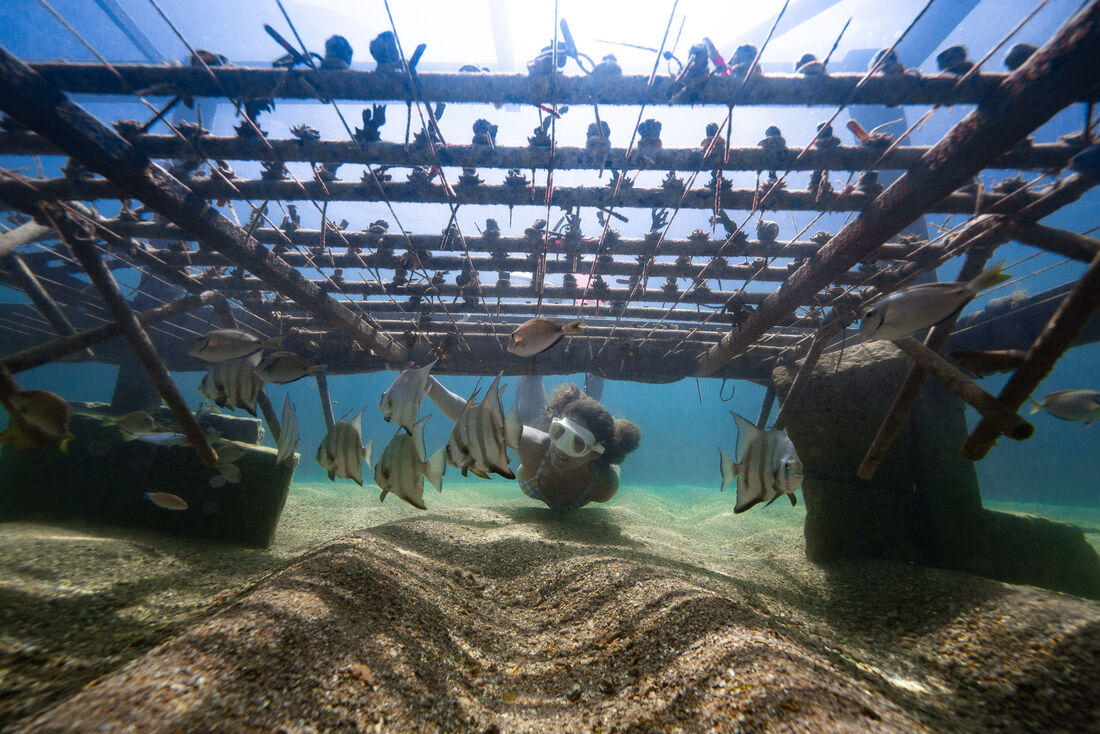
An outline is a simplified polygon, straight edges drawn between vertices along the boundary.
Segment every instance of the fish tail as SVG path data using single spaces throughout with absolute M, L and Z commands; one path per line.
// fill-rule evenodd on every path
M 719 448 L 720 458 L 720 468 L 722 479 L 720 491 L 724 491 L 729 484 L 736 479 L 736 464 Z
M 1034 414 L 1042 410 L 1042 405 L 1033 398 L 1029 397 L 1028 399 L 1031 404 L 1029 415 Z
M 131 433 L 125 431 L 121 431 L 122 435 L 123 441 L 127 442 L 135 440 L 141 437 L 137 434 Z
M 264 343 L 263 348 L 266 349 L 281 349 L 283 345 L 284 337 L 280 336 L 269 339 Z
M 427 462 L 428 466 L 425 475 L 429 482 L 436 488 L 438 492 L 442 492 L 442 480 L 445 470 L 445 449 L 440 447 L 431 457 Z
M 371 466 L 372 455 L 373 445 L 373 439 L 371 439 L 366 446 L 362 447 L 361 452 L 362 457 L 369 469 Z
M 67 431 L 62 437 L 58 447 L 61 452 L 65 455 L 69 455 L 69 443 L 77 437 L 73 434 Z
M 579 333 L 583 331 L 583 325 L 581 320 L 576 320 L 564 326 L 563 333 Z
M 993 286 L 1011 279 L 1011 274 L 1002 271 L 1003 261 L 994 264 L 985 270 L 980 274 L 967 283 L 967 289 L 974 293 L 978 293 Z

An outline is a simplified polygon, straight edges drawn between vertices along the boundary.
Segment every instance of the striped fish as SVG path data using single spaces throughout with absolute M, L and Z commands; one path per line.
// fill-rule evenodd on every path
M 381 397 L 379 405 L 384 420 L 395 423 L 411 434 L 423 397 L 427 390 L 427 383 L 430 371 L 436 362 L 435 361 L 420 368 L 403 370 Z
M 510 468 L 507 453 L 507 446 L 518 447 L 522 430 L 522 423 L 515 409 L 505 418 L 501 401 L 502 388 L 498 386 L 502 372 L 493 381 L 481 402 L 474 403 L 476 392 L 471 396 L 455 424 L 447 444 L 446 453 L 448 463 L 460 469 L 465 477 L 468 471 L 488 480 L 491 471 L 509 479 L 516 478 Z
M 292 457 L 299 442 L 299 435 L 295 410 L 287 395 L 284 399 L 281 422 L 281 432 L 278 444 L 277 464 L 280 464 Z
M 349 421 L 342 420 L 335 423 L 323 440 L 317 451 L 316 460 L 327 472 L 330 480 L 334 481 L 337 476 L 352 479 L 362 487 L 362 479 L 361 464 L 365 460 L 369 468 L 371 464 L 372 440 L 366 446 L 362 446 L 361 419 L 364 408 Z
M 738 426 L 738 437 L 736 449 L 737 463 L 732 460 L 719 448 L 722 480 L 721 492 L 736 478 L 737 482 L 735 513 L 743 512 L 765 499 L 768 505 L 783 494 L 788 495 L 792 505 L 796 505 L 795 493 L 803 478 L 803 466 L 790 439 L 780 430 L 763 431 L 750 421 L 731 410 L 731 414 Z
M 252 355 L 215 364 L 205 375 L 199 385 L 198 392 L 221 407 L 241 407 L 255 417 L 256 402 L 263 383 L 254 371 L 261 359 L 261 354 L 257 352 Z
M 438 491 L 442 491 L 442 479 L 445 469 L 445 449 L 441 447 L 426 462 L 423 434 L 423 428 L 430 415 L 413 424 L 411 435 L 399 429 L 385 449 L 374 471 L 374 481 L 381 488 L 380 502 L 389 493 L 393 493 L 418 509 L 426 509 L 423 499 L 424 481 L 425 476 Z

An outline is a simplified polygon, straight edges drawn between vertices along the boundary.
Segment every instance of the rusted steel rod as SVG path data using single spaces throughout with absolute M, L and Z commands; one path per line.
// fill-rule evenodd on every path
M 1039 248 L 1072 259 L 1085 262 L 1091 262 L 1100 250 L 1100 241 L 1083 235 L 1042 225 L 1035 222 L 1014 221 L 1008 225 L 1008 230 L 1014 239 L 1024 244 Z
M 187 183 L 197 197 L 208 200 L 240 200 L 297 201 L 320 200 L 347 202 L 410 202 L 424 204 L 538 206 L 545 209 L 545 186 L 516 186 L 483 184 L 475 187 L 454 186 L 454 199 L 441 185 L 392 182 L 378 186 L 372 183 L 339 181 L 322 184 L 318 180 L 300 181 L 233 180 L 231 187 L 222 179 L 204 179 Z M 634 188 L 615 194 L 611 188 L 604 186 L 555 187 L 549 200 L 552 207 L 676 208 L 711 211 L 715 205 L 715 195 L 704 187 L 693 189 L 681 198 L 681 191 L 656 188 Z M 38 200 L 94 200 L 127 198 L 135 193 L 107 179 L 83 181 L 56 178 L 33 180 Z M 862 211 L 874 198 L 859 191 L 822 198 L 807 190 L 782 190 L 770 194 L 768 209 L 804 211 Z M 923 208 L 926 213 L 973 214 L 979 201 L 971 194 L 946 192 Z M 756 189 L 730 189 L 722 192 L 720 207 L 747 212 L 760 197 Z M 1003 197 L 998 194 L 987 194 L 980 199 L 983 210 L 996 208 Z M 0 182 L 0 197 L 5 196 L 9 188 L 22 185 L 11 182 Z
M 864 480 L 870 480 L 877 470 L 901 427 L 905 425 L 929 372 L 916 362 L 910 369 L 903 384 L 896 395 L 889 411 L 880 426 L 857 471 L 857 475 Z M 994 251 L 987 247 L 970 250 L 956 280 L 966 282 L 980 274 Z M 957 313 L 932 328 L 923 344 L 938 355 L 946 343 L 958 318 Z
M 1100 253 L 1093 260 L 1070 294 L 1065 298 L 1052 318 L 1030 347 L 1024 362 L 1011 376 L 998 396 L 1001 403 L 1017 410 L 1049 373 L 1055 363 L 1072 344 L 1084 326 L 1100 306 Z M 959 452 L 965 457 L 975 461 L 985 457 L 997 440 L 997 426 L 984 419 L 974 429 Z
M 130 95 L 132 90 L 171 86 L 171 93 L 194 97 L 246 99 L 317 99 L 317 89 L 324 89 L 338 100 L 391 101 L 405 103 L 409 95 L 405 76 L 399 73 L 355 70 L 334 71 L 286 70 L 266 68 L 218 67 L 209 70 L 193 66 L 114 65 L 110 69 L 96 63 L 34 63 L 33 68 L 62 90 L 77 93 Z M 839 74 L 817 77 L 774 73 L 753 78 L 742 88 L 741 76 L 711 76 L 700 92 L 684 103 L 719 105 L 794 105 L 798 106 L 879 105 L 944 105 L 977 104 L 1002 97 L 1004 74 L 982 72 L 961 86 L 956 76 L 875 76 L 856 89 L 862 74 Z M 550 103 L 584 105 L 598 99 L 602 105 L 666 105 L 675 88 L 669 77 L 658 77 L 650 86 L 648 76 L 557 76 L 552 86 L 549 75 L 434 73 L 417 73 L 421 99 L 444 102 L 491 103 Z
M 844 227 L 821 251 L 815 260 L 802 266 L 748 320 L 700 358 L 700 373 L 708 374 L 746 348 L 777 321 L 785 317 L 833 279 L 873 253 L 876 248 L 934 206 L 941 197 L 952 192 L 1072 101 L 1093 91 L 1100 44 L 1100 3 L 1089 3 L 1060 29 L 1056 36 L 1001 82 L 998 91 L 960 122 L 916 164 L 873 201 L 856 219 Z
M 58 334 L 62 336 L 72 336 L 76 331 L 55 301 L 51 297 L 19 254 L 11 253 L 5 256 L 0 257 L 0 262 L 12 275 L 43 317 L 47 320 Z M 94 359 L 94 353 L 85 346 L 86 358 Z
M 892 342 L 932 376 L 982 414 L 984 421 L 989 421 L 990 425 L 998 432 L 1016 440 L 1024 440 L 1033 434 L 1035 428 L 1016 413 L 1014 409 L 985 391 L 960 370 L 935 352 L 910 336 Z
M 126 338 L 153 383 L 157 388 L 189 442 L 205 465 L 211 466 L 217 462 L 217 455 L 172 379 L 168 369 L 161 360 L 153 343 L 130 307 L 110 272 L 103 263 L 92 241 L 81 236 L 80 231 L 60 223 L 60 214 L 55 219 L 62 231 L 63 238 L 81 264 Z
M 316 379 L 322 411 L 326 427 L 326 430 L 331 430 L 335 422 L 329 390 L 325 373 L 321 372 L 316 375 Z
M 763 429 L 767 426 L 767 422 L 772 410 L 776 397 L 774 382 L 769 381 L 756 424 L 758 428 Z
M 407 237 L 399 234 L 374 235 L 363 232 L 344 231 L 338 235 L 328 231 L 324 241 L 326 246 L 340 257 L 346 245 L 370 251 L 381 247 L 401 253 L 409 247 L 438 252 L 444 239 L 440 234 L 411 234 Z M 802 240 L 789 243 L 748 240 L 742 245 L 728 249 L 740 256 L 785 257 L 800 258 L 813 256 L 821 247 L 814 242 Z M 467 249 L 472 252 L 541 253 L 544 246 L 543 237 L 487 237 L 466 235 L 465 240 Z M 190 239 L 190 235 L 178 227 L 166 223 L 105 220 L 104 225 L 121 235 L 153 240 L 163 239 L 173 241 Z M 252 236 L 263 244 L 321 246 L 321 230 L 299 229 L 287 231 L 257 227 Z M 706 240 L 666 239 L 661 245 L 662 254 L 712 257 L 724 241 L 724 236 L 717 234 Z M 624 238 L 604 241 L 605 248 L 617 255 L 652 254 L 654 241 L 644 239 Z M 910 256 L 917 246 L 898 243 L 885 243 L 875 253 L 877 258 L 887 260 L 902 260 Z M 570 243 L 576 254 L 591 255 L 597 252 L 598 238 L 589 237 L 576 244 Z
M 238 160 L 299 161 L 319 163 L 363 163 L 403 167 L 439 165 L 485 169 L 544 169 L 550 164 L 548 148 L 448 144 L 433 151 L 425 146 L 406 147 L 400 143 L 374 142 L 360 144 L 347 140 L 304 141 L 296 138 L 266 139 L 205 135 L 194 140 L 182 140 L 178 136 L 145 134 L 127 138 L 144 153 L 154 159 L 196 160 L 211 159 Z M 902 146 L 884 156 L 879 148 L 864 146 L 844 146 L 829 150 L 790 148 L 778 153 L 758 147 L 730 148 L 720 168 L 727 171 L 796 170 L 905 170 L 927 152 L 928 147 Z M 711 167 L 704 159 L 702 147 L 681 149 L 663 148 L 640 153 L 635 149 L 628 160 L 625 148 L 613 148 L 607 158 L 595 158 L 582 147 L 556 146 L 553 165 L 557 169 L 620 170 L 695 171 Z M 1060 143 L 1035 145 L 1028 149 L 1005 153 L 991 166 L 998 169 L 1047 170 L 1062 168 L 1081 147 Z M 0 155 L 57 154 L 58 149 L 34 133 L 0 133 Z
M 789 406 L 795 404 L 800 397 L 826 345 L 839 328 L 834 329 L 827 327 L 814 335 L 808 350 L 800 365 L 786 397 L 781 402 L 780 409 L 774 422 L 775 428 L 782 429 L 789 413 Z
M 110 322 L 102 326 L 57 339 L 4 357 L 0 360 L 13 374 L 67 357 L 90 346 L 103 343 L 122 334 L 122 327 L 116 322 Z M 187 296 L 171 303 L 136 314 L 137 321 L 143 328 L 211 304 L 222 296 L 212 291 L 206 291 L 200 294 Z
M 400 361 L 406 350 L 321 291 L 298 272 L 255 241 L 162 168 L 153 163 L 116 133 L 70 100 L 56 88 L 5 49 L 0 49 L 0 109 L 46 138 L 90 169 L 106 176 L 130 197 L 137 198 L 205 243 L 264 280 L 267 285 L 312 310 L 331 324 L 362 344 L 394 361 Z M 17 191 L 13 198 L 27 200 L 27 191 Z

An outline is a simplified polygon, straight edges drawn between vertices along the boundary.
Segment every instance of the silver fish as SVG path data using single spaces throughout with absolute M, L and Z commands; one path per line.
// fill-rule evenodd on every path
M 566 334 L 582 332 L 582 322 L 578 320 L 567 324 L 548 318 L 531 318 L 512 331 L 506 351 L 521 357 L 530 357 L 550 348 Z
M 363 408 L 349 421 L 339 421 L 335 423 L 323 440 L 317 451 L 316 460 L 328 473 L 330 480 L 334 481 L 337 476 L 352 479 L 362 487 L 361 463 L 365 460 L 369 468 L 371 464 L 372 441 L 365 446 L 362 445 L 361 421 Z
M 395 423 L 411 434 L 423 397 L 427 390 L 427 383 L 430 371 L 436 362 L 435 361 L 420 368 L 403 370 L 381 397 L 379 405 L 384 420 Z
M 1069 421 L 1083 421 L 1086 427 L 1093 421 L 1100 418 L 1100 391 L 1089 389 L 1069 389 L 1047 393 L 1039 403 L 1031 399 L 1032 405 L 1030 413 L 1034 414 L 1040 410 L 1045 410 L 1055 417 Z
M 946 282 L 918 284 L 897 290 L 878 299 L 863 313 L 860 333 L 865 340 L 897 340 L 944 321 L 957 313 L 972 299 L 984 290 L 1011 278 L 1009 274 L 1001 272 L 1001 263 L 996 263 L 968 282 Z
M 188 349 L 188 354 L 209 362 L 220 362 L 245 357 L 265 349 L 279 349 L 284 338 L 280 337 L 265 339 L 235 328 L 213 330 L 193 340 Z
M 735 455 L 738 462 L 733 461 L 719 448 L 722 480 L 722 492 L 735 478 L 737 482 L 735 513 L 744 512 L 759 502 L 766 500 L 768 504 L 784 494 L 788 495 L 793 506 L 797 503 L 795 493 L 803 480 L 803 466 L 790 439 L 780 430 L 763 431 L 750 421 L 731 410 L 738 427 L 738 437 Z
M 149 433 L 138 436 L 139 440 L 156 445 L 167 446 L 185 445 L 189 443 L 188 439 L 184 434 L 175 432 L 169 432 L 165 432 Z
M 220 407 L 241 407 L 254 416 L 259 393 L 263 386 L 262 380 L 256 375 L 255 369 L 262 357 L 258 352 L 249 356 L 218 363 L 209 370 L 200 383 L 198 390 L 200 394 L 216 403 Z
M 284 402 L 282 410 L 281 427 L 281 432 L 278 444 L 277 464 L 282 463 L 293 456 L 299 442 L 299 435 L 295 409 L 289 400 L 289 396 L 284 396 Z
M 291 352 L 285 351 L 278 351 L 264 357 L 255 370 L 256 374 L 266 383 L 281 384 L 288 384 L 307 376 L 323 374 L 328 365 L 314 365 L 304 358 Z
M 146 492 L 143 497 L 155 505 L 164 509 L 179 511 L 187 510 L 189 506 L 185 500 L 177 495 L 165 492 Z
M 442 491 L 442 478 L 445 471 L 445 449 L 441 447 L 426 462 L 423 435 L 423 427 L 430 416 L 426 416 L 414 424 L 411 434 L 399 429 L 386 447 L 374 471 L 374 480 L 381 490 L 380 501 L 384 500 L 387 493 L 393 493 L 418 509 L 426 509 L 423 499 L 424 480 L 425 476 L 438 491 Z
M 515 476 L 508 465 L 507 446 L 519 446 L 522 424 L 514 408 L 506 418 L 503 412 L 499 382 L 501 374 L 497 375 L 480 404 L 474 402 L 476 391 L 467 402 L 453 428 L 446 447 L 447 462 L 460 469 L 465 477 L 469 471 L 487 480 L 490 471 L 512 480 Z
M 124 440 L 128 441 L 136 439 L 141 435 L 156 432 L 155 420 L 147 411 L 134 411 L 124 415 L 104 420 L 104 425 L 112 425 L 118 428 L 124 435 Z

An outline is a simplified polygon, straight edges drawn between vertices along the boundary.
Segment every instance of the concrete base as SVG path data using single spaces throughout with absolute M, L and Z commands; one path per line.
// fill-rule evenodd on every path
M 68 456 L 55 449 L 17 451 L 6 445 L 0 453 L 0 520 L 29 519 L 48 520 L 77 519 L 158 529 L 176 533 L 214 538 L 254 547 L 267 547 L 272 541 L 299 456 L 279 466 L 275 462 L 277 451 L 263 446 L 239 444 L 247 453 L 234 462 L 243 474 L 241 482 L 214 488 L 210 484 L 220 470 L 203 466 L 190 446 L 159 446 L 141 440 L 123 441 L 117 428 L 102 425 L 98 419 L 77 414 L 70 428 L 77 438 L 70 443 Z M 189 508 L 178 512 L 158 507 L 144 497 L 145 492 L 167 492 L 185 499 Z M 251 428 L 251 435 L 263 435 L 256 419 L 225 417 L 257 424 Z M 237 426 L 245 434 L 246 427 Z
M 926 382 L 905 428 L 898 435 L 873 479 L 865 482 L 855 474 L 912 363 L 889 342 L 872 342 L 821 358 L 798 403 L 788 408 L 787 428 L 807 469 L 802 491 L 807 509 L 805 534 L 809 560 L 824 563 L 850 556 L 863 555 L 971 572 L 1008 582 L 1025 583 L 1100 599 L 1100 560 L 1077 527 L 1047 520 L 983 510 L 974 465 L 957 454 L 968 433 L 963 402 L 932 379 Z M 790 389 L 797 367 L 778 367 L 772 372 L 777 394 L 782 399 Z

